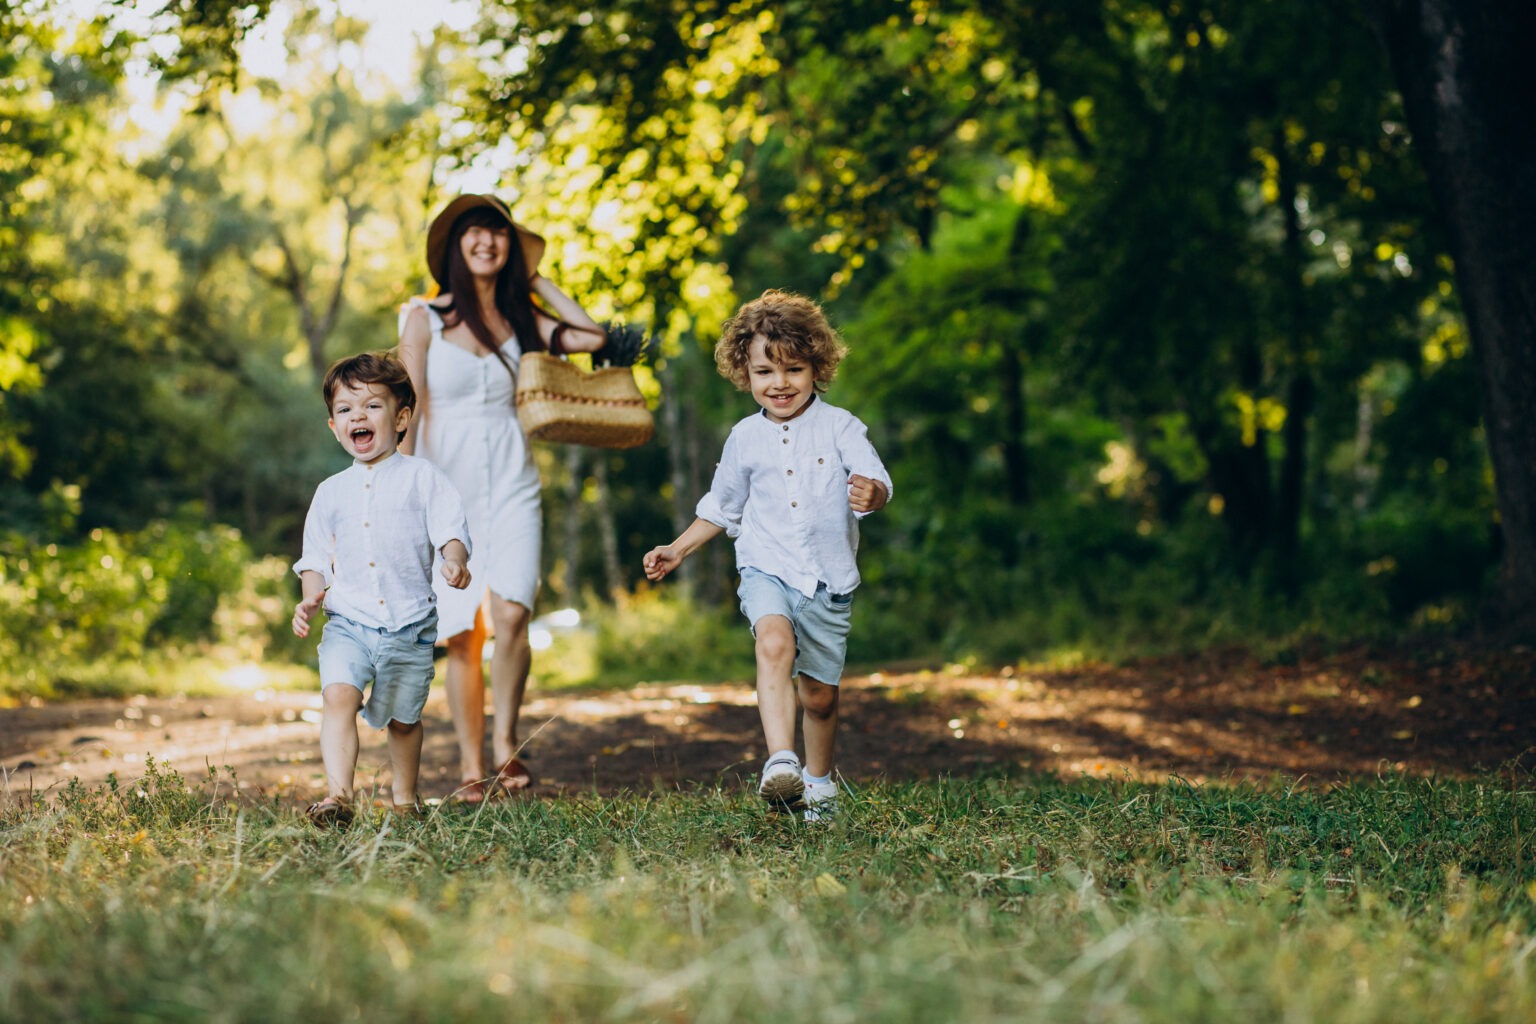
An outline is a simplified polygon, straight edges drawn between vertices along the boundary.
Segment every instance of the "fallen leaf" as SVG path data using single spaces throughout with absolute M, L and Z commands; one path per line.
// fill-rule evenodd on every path
M 847 890 L 846 886 L 833 877 L 830 873 L 823 873 L 814 880 L 814 886 L 818 894 L 824 897 L 834 897 L 844 895 Z

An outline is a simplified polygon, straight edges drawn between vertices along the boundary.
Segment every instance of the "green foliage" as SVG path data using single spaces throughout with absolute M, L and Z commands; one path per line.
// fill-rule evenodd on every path
M 744 679 L 752 677 L 756 667 L 751 633 L 734 606 L 706 608 L 684 597 L 665 595 L 659 590 L 643 589 L 597 614 L 595 646 L 596 682 L 601 685 L 619 685 L 643 681 Z
M 128 33 L 111 4 L 95 21 L 29 4 L 0 6 L 0 135 L 0 528 L 13 534 L 1 645 L 26 689 L 134 674 L 146 651 L 211 645 L 234 657 L 309 660 L 283 627 L 302 515 L 317 482 L 345 461 L 325 432 L 312 377 L 331 356 L 393 342 L 395 307 L 422 283 L 421 228 L 453 173 L 472 159 L 550 240 L 546 271 L 597 315 L 644 323 L 664 344 L 640 378 L 657 402 L 658 442 L 624 454 L 539 450 L 545 500 L 547 601 L 571 606 L 638 586 L 640 554 L 686 524 L 730 422 L 750 409 L 709 366 L 712 335 L 740 297 L 785 284 L 823 298 L 853 351 L 830 398 L 864 417 L 896 480 L 896 502 L 866 522 L 853 657 L 1025 657 L 1071 649 L 1102 656 L 1235 640 L 1284 645 L 1304 636 L 1464 625 L 1498 552 L 1491 473 L 1476 404 L 1477 376 L 1453 278 L 1387 67 L 1356 5 L 1205 0 L 1175 7 L 1140 2 L 692 4 L 634 0 L 599 10 L 561 0 L 489 5 L 481 27 L 436 33 L 411 87 L 371 77 L 350 55 L 367 47 L 367 25 L 321 4 L 284 21 L 285 81 L 245 83 L 230 57 L 269 4 L 174 4 Z M 598 616 L 573 679 L 746 675 L 750 649 L 732 610 L 729 548 L 723 541 L 687 567 L 696 609 L 643 595 Z M 140 131 L 124 75 L 147 62 L 162 71 L 170 128 Z M 46 579 L 38 551 L 62 552 Z
M 153 687 L 142 666 L 156 651 L 178 654 L 216 648 L 254 658 L 309 650 L 283 634 L 291 612 L 293 583 L 280 559 L 256 560 L 234 529 L 197 522 L 195 510 L 188 509 L 178 521 L 155 521 L 136 534 L 121 534 L 98 527 L 78 544 L 38 544 L 14 534 L 0 539 L 4 567 L 0 574 L 0 694 L 55 696 L 94 692 L 122 693 Z
M 147 638 L 150 642 L 185 643 L 211 638 L 216 609 L 223 595 L 236 591 L 252 557 L 237 531 L 230 527 L 198 521 L 198 509 L 189 506 L 176 521 L 155 521 L 135 539 L 140 549 L 153 553 L 157 574 L 169 582 L 166 596 Z
M 1536 939 L 1527 774 L 1435 781 L 1392 776 L 1315 789 L 1004 776 L 856 786 L 837 825 L 813 829 L 765 811 L 754 795 L 734 789 L 511 802 L 465 814 L 437 808 L 421 823 L 367 811 L 349 832 L 316 833 L 290 808 L 228 799 L 236 780 L 216 771 L 195 787 L 153 764 L 142 779 L 0 809 L 0 1007 L 14 1019 L 116 1020 L 152 1004 L 225 1019 L 449 1021 L 511 1015 L 553 1020 L 805 1021 L 1272 1020 L 1525 1022 L 1536 1012 L 1536 980 L 1528 953 Z M 111 970 L 79 970 L 85 960 L 113 965 Z

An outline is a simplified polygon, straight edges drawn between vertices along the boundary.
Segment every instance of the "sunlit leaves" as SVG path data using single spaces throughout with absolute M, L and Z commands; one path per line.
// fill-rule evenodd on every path
M 267 16 L 273 0 L 176 0 L 150 5 L 153 12 L 146 14 L 138 0 L 109 0 L 110 6 L 132 14 L 131 29 L 141 34 L 149 43 L 147 56 L 152 66 L 171 80 L 193 80 L 218 86 L 221 82 L 233 79 L 238 69 L 238 47 L 247 34 Z

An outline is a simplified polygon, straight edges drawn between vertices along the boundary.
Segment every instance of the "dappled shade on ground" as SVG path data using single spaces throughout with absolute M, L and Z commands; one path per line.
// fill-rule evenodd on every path
M 1143 661 L 1125 666 L 878 672 L 846 679 L 837 766 L 853 783 L 1024 770 L 1155 779 L 1322 783 L 1389 772 L 1454 775 L 1522 763 L 1530 769 L 1536 718 L 1536 652 L 1523 648 L 1484 650 L 1449 646 L 1380 652 L 1363 649 L 1269 664 L 1237 651 Z M 246 797 L 298 803 L 324 788 L 318 753 L 318 694 L 261 692 L 242 696 L 94 701 L 0 709 L 0 756 L 6 800 L 59 792 L 72 778 L 97 786 L 110 774 L 135 779 L 151 756 L 194 780 L 228 766 Z M 538 692 L 525 709 L 526 755 L 541 780 L 533 795 L 740 785 L 765 756 L 750 683 L 647 685 L 624 691 Z M 439 687 L 428 706 L 422 792 L 429 798 L 446 796 L 456 784 L 452 729 Z M 364 728 L 357 784 L 365 792 L 387 784 L 383 736 Z

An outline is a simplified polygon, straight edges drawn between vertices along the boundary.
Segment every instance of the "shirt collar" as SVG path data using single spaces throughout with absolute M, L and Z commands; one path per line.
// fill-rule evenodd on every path
M 397 449 L 388 456 L 382 460 L 371 464 L 354 459 L 351 467 L 362 472 L 384 472 L 392 464 L 397 463 L 402 464 L 403 453 Z
M 770 419 L 767 410 L 760 407 L 759 411 L 761 419 L 772 428 L 784 427 L 805 420 L 815 414 L 820 403 L 819 395 L 814 392 L 800 414 L 790 421 L 782 422 Z

